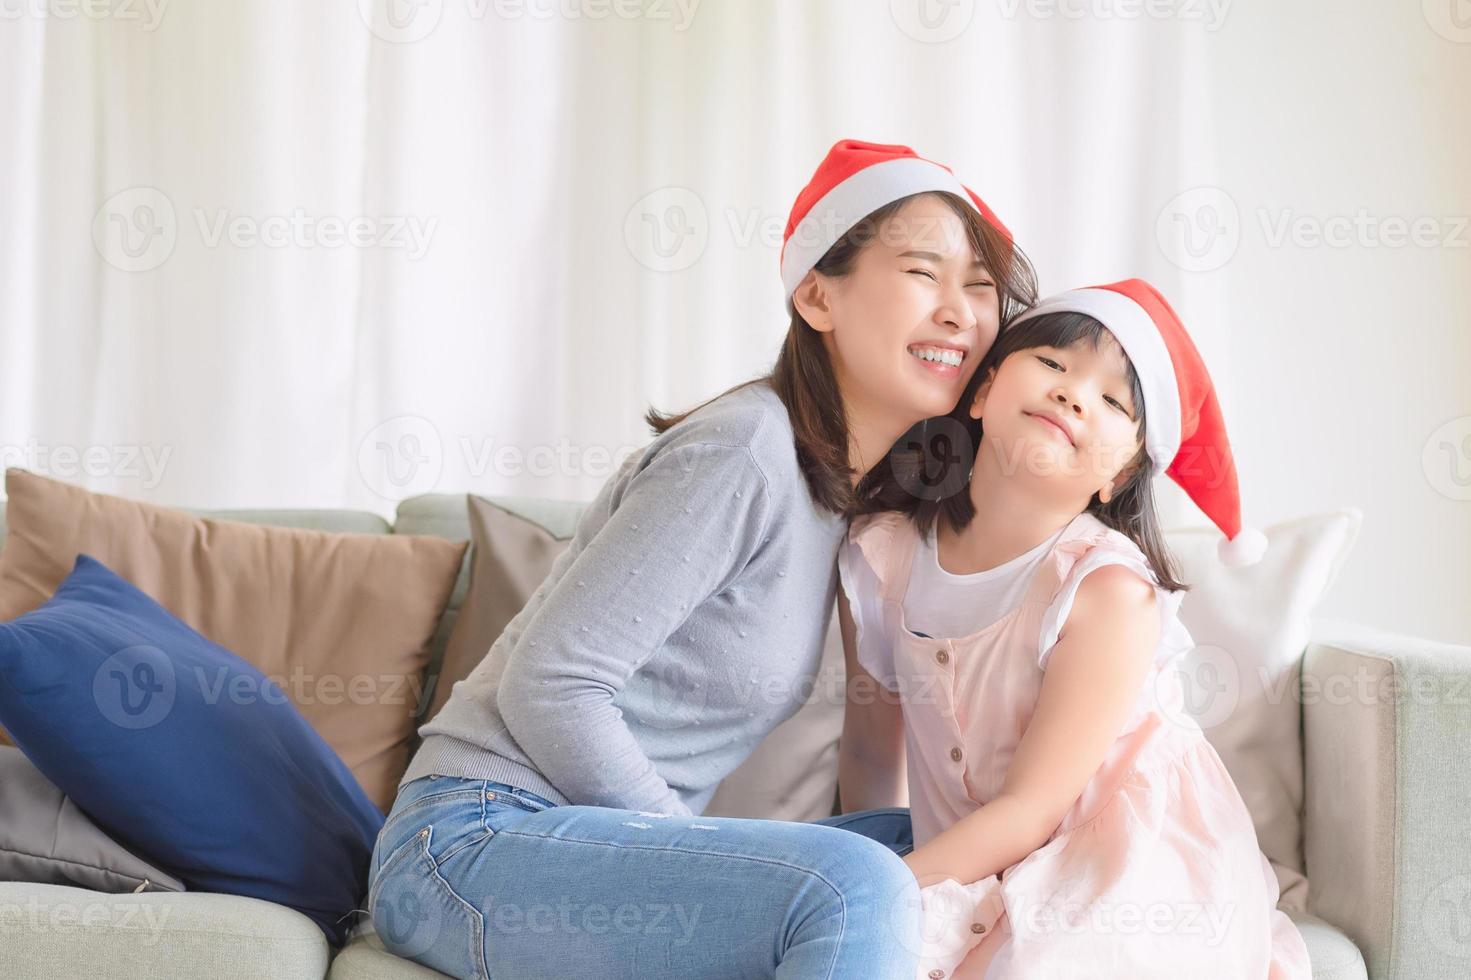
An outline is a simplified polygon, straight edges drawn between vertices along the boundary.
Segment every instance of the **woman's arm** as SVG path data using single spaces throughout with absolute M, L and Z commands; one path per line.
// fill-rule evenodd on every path
M 1096 772 L 1128 720 L 1156 651 L 1161 629 L 1155 588 L 1123 565 L 1106 565 L 1087 575 L 1079 585 L 1076 600 L 1048 662 L 1036 707 L 997 797 L 904 858 L 922 884 L 952 877 L 966 884 L 1003 871 L 1046 843 Z
M 700 604 L 729 584 L 765 542 L 771 508 L 763 473 L 746 446 L 693 444 L 664 450 L 628 481 L 606 520 L 552 588 L 514 646 L 496 691 L 497 707 L 509 731 L 540 772 L 572 803 L 685 815 L 691 812 L 653 766 L 613 701 L 633 673 L 642 667 Z
M 839 792 L 843 812 L 908 805 L 903 718 L 899 695 L 889 691 L 858 663 L 856 629 L 845 591 L 841 587 L 838 591 L 838 615 L 846 665 L 845 708 L 843 727 L 839 745 Z

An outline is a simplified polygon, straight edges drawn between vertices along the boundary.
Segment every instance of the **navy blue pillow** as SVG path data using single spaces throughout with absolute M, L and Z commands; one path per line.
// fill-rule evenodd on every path
M 250 664 L 204 637 L 91 556 L 79 555 L 72 571 L 47 604 L 0 626 L 0 723 L 33 764 L 117 840 L 181 879 L 189 889 L 261 898 L 296 909 L 317 922 L 332 943 L 340 945 L 367 888 L 368 863 L 383 817 L 344 764 L 275 685 Z

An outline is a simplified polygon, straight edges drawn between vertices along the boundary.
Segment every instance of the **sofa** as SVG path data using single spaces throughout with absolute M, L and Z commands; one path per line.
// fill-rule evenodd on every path
M 1309 946 L 1316 980 L 1435 980 L 1471 976 L 1471 771 L 1471 649 L 1336 623 L 1317 630 L 1301 656 L 1303 741 L 1302 842 L 1309 889 L 1306 911 L 1292 913 Z M 256 899 L 203 892 L 111 894 L 58 885 L 0 882 L 0 977 L 146 976 L 151 978 L 393 980 L 441 975 L 386 952 L 363 914 L 345 947 L 334 951 L 314 924 L 296 911 Z M 374 534 L 429 534 L 469 541 L 465 496 L 435 494 L 401 502 L 392 524 L 372 513 L 327 510 L 202 511 L 197 513 L 255 523 Z M 733 777 L 756 781 L 795 738 L 811 740 L 800 713 L 775 730 Z M 813 771 L 803 785 L 836 813 L 836 734 L 809 750 Z M 508 508 L 572 527 L 582 503 L 491 497 Z M 427 674 L 433 676 L 468 586 L 468 556 L 435 636 Z M 708 812 L 734 816 L 770 816 L 780 810 L 780 786 L 770 795 L 743 793 L 745 813 L 718 793 Z M 1332 678 L 1366 679 L 1379 694 L 1370 698 L 1323 697 Z M 833 667 L 835 629 L 825 654 L 825 670 Z

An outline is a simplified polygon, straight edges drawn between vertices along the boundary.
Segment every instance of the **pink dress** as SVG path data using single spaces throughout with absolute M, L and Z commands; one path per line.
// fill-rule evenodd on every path
M 920 972 L 931 977 L 1058 980 L 1069 978 L 1311 978 L 1307 949 L 1293 921 L 1276 908 L 1279 884 L 1258 843 L 1250 815 L 1225 767 L 1197 725 L 1186 714 L 1174 660 L 1193 645 L 1176 614 L 1182 595 L 1157 588 L 1162 616 L 1162 638 L 1150 675 L 1127 723 L 1082 794 L 1044 845 L 972 890 L 988 896 L 964 924 L 964 947 L 948 960 L 958 967 Z M 911 810 L 916 847 L 997 796 L 1040 693 L 1046 662 L 1083 576 L 1102 565 L 1122 563 L 1155 583 L 1143 554 L 1132 541 L 1085 512 L 1069 523 L 1035 573 L 1021 604 L 978 632 L 962 638 L 928 638 L 906 629 L 901 611 L 919 531 L 899 513 L 866 515 L 853 523 L 849 537 L 878 578 L 883 615 L 859 628 L 882 631 L 879 647 L 892 652 L 893 664 L 865 668 L 879 676 L 887 665 L 903 697 Z

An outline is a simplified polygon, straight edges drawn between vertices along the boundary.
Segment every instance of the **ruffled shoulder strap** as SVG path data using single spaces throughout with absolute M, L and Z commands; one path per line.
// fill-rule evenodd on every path
M 1044 596 L 1050 601 L 1069 579 L 1078 563 L 1101 549 L 1110 556 L 1125 560 L 1125 564 L 1136 564 L 1146 572 L 1149 580 L 1157 585 L 1157 579 L 1149 568 L 1147 558 L 1139 547 L 1124 534 L 1105 525 L 1090 513 L 1084 512 L 1071 522 L 1054 547 L 1050 562 L 1053 581 L 1050 595 Z
M 1175 657 L 1193 644 L 1176 616 L 1183 593 L 1171 593 L 1162 588 L 1143 551 L 1127 536 L 1105 525 L 1094 516 L 1084 512 L 1067 528 L 1055 546 L 1049 562 L 1044 568 L 1046 576 L 1039 574 L 1038 597 L 1047 603 L 1039 639 L 1038 665 L 1045 669 L 1047 657 L 1058 638 L 1072 606 L 1078 587 L 1087 574 L 1106 565 L 1122 563 L 1155 586 L 1162 618 L 1161 648 L 1157 656 Z
M 884 599 L 895 598 L 897 590 L 907 583 L 907 569 L 901 569 L 912 555 L 917 531 L 907 516 L 895 510 L 862 515 L 851 522 L 848 539 L 859 549 L 880 583 Z

